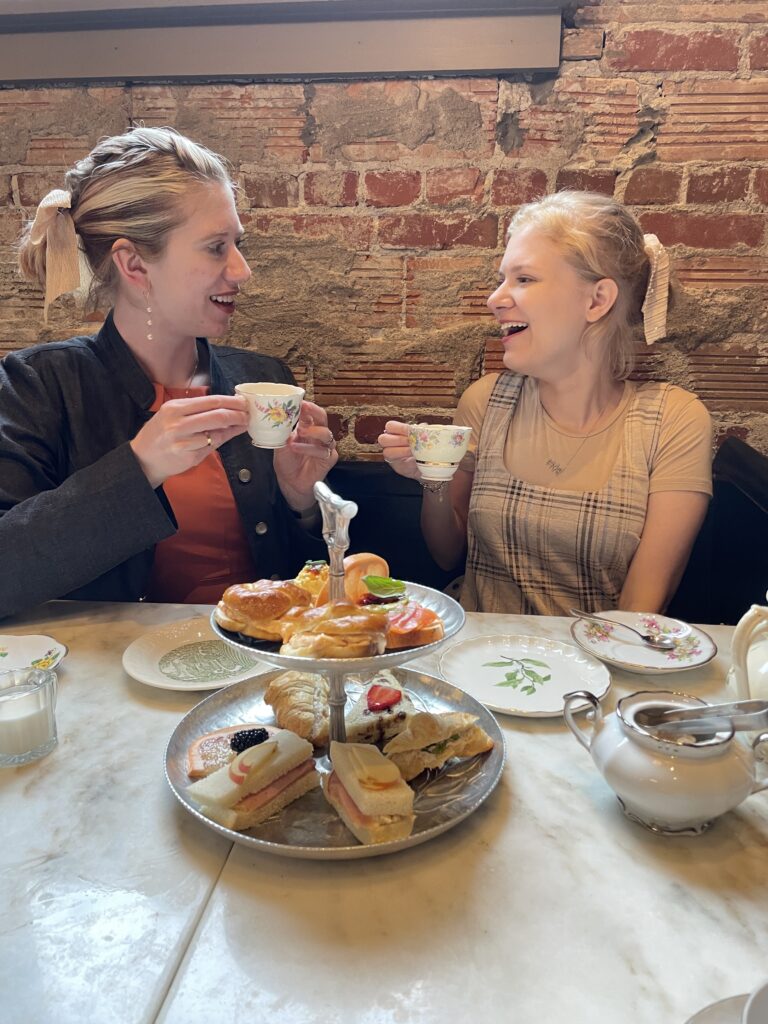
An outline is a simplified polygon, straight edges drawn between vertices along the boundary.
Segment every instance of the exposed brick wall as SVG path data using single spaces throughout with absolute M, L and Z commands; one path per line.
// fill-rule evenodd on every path
M 572 0 L 564 11 L 562 63 L 557 75 L 386 81 L 52 87 L 0 90 L 0 351 L 93 328 L 99 316 L 84 321 L 69 297 L 57 303 L 44 327 L 40 293 L 16 277 L 12 245 L 24 218 L 48 188 L 61 185 L 61 172 L 103 136 L 133 123 L 172 124 L 229 157 L 241 183 L 240 212 L 247 231 L 245 251 L 255 271 L 233 325 L 232 341 L 284 357 L 313 398 L 327 406 L 344 457 L 376 458 L 376 435 L 387 418 L 448 420 L 461 392 L 476 375 L 500 366 L 500 347 L 484 301 L 493 283 L 511 210 L 521 203 L 558 187 L 591 188 L 632 205 L 644 225 L 671 247 L 683 291 L 671 318 L 670 338 L 639 355 L 636 377 L 670 379 L 699 393 L 714 414 L 717 436 L 738 435 L 768 455 L 768 8 L 764 1 Z

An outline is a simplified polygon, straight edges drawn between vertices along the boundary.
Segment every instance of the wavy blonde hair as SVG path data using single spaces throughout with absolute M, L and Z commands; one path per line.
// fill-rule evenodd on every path
M 642 323 L 642 308 L 647 288 L 651 266 L 645 247 L 643 232 L 636 219 L 622 204 L 600 194 L 565 190 L 545 197 L 520 207 L 512 219 L 507 234 L 507 238 L 528 227 L 533 227 L 555 245 L 562 256 L 583 280 L 593 283 L 605 278 L 613 279 L 618 288 L 618 295 L 610 311 L 585 331 L 583 341 L 594 340 L 603 346 L 612 376 L 618 380 L 626 378 L 633 368 L 637 325 Z
M 66 187 L 71 193 L 70 213 L 92 276 L 90 300 L 96 305 L 103 299 L 112 300 L 119 276 L 112 260 L 112 245 L 119 238 L 129 239 L 144 258 L 155 259 L 161 255 L 169 233 L 185 221 L 189 214 L 189 199 L 196 189 L 215 183 L 235 189 L 225 160 L 205 147 L 192 141 L 171 128 L 137 127 L 122 134 L 102 140 L 87 157 L 77 163 L 65 176 Z M 18 246 L 19 267 L 23 276 L 44 286 L 46 273 L 46 239 L 34 244 L 30 239 L 31 220 L 25 227 Z

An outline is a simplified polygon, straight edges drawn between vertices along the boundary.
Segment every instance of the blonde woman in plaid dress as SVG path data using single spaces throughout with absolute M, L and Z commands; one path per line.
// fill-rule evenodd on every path
M 462 602 L 468 610 L 515 613 L 563 614 L 571 606 L 662 612 L 679 583 L 711 497 L 711 423 L 706 409 L 695 396 L 671 384 L 628 382 L 637 325 L 642 324 L 648 344 L 665 336 L 670 258 L 656 237 L 643 234 L 632 214 L 611 199 L 590 193 L 562 192 L 521 207 L 511 222 L 497 287 L 487 304 L 501 327 L 504 372 L 483 376 L 462 395 L 454 422 L 473 426 L 473 447 L 448 486 L 423 480 L 422 530 L 434 559 L 447 570 L 466 563 Z M 407 425 L 390 420 L 380 438 L 385 458 L 400 475 L 421 479 L 407 445 Z

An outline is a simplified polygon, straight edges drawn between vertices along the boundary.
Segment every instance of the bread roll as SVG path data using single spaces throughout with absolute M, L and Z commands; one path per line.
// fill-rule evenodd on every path
M 291 581 L 260 580 L 253 583 L 244 583 L 231 586 L 225 592 L 215 609 L 215 619 L 221 627 L 258 639 L 281 640 L 280 621 L 285 614 L 293 608 L 303 609 L 312 605 L 312 595 L 306 590 Z
M 389 565 L 381 556 L 366 552 L 346 556 L 343 561 L 344 571 L 344 587 L 346 595 L 348 601 L 355 603 L 369 591 L 363 582 L 364 576 L 373 575 L 385 577 L 389 577 Z M 329 602 L 329 583 L 325 583 L 318 594 L 316 603 L 319 605 Z

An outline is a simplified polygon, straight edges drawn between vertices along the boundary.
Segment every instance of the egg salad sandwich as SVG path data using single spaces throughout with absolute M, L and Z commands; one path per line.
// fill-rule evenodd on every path
M 450 758 L 468 758 L 487 751 L 493 747 L 493 741 L 477 723 L 477 717 L 466 713 L 454 712 L 438 714 L 420 712 L 411 716 L 403 729 L 384 745 L 383 752 L 398 768 L 406 781 L 413 779 L 424 770 L 441 768 Z
M 411 834 L 415 818 L 413 811 L 414 793 L 403 780 L 397 767 L 375 747 L 367 744 L 333 742 L 329 745 L 333 771 L 322 778 L 323 794 L 361 844 L 377 844 L 406 838 Z
M 237 831 L 250 828 L 264 821 L 310 790 L 318 786 L 320 781 L 312 755 L 312 744 L 287 730 L 278 730 L 267 740 L 244 750 L 231 761 L 213 773 L 189 786 L 186 793 L 200 805 L 201 813 L 224 827 Z

